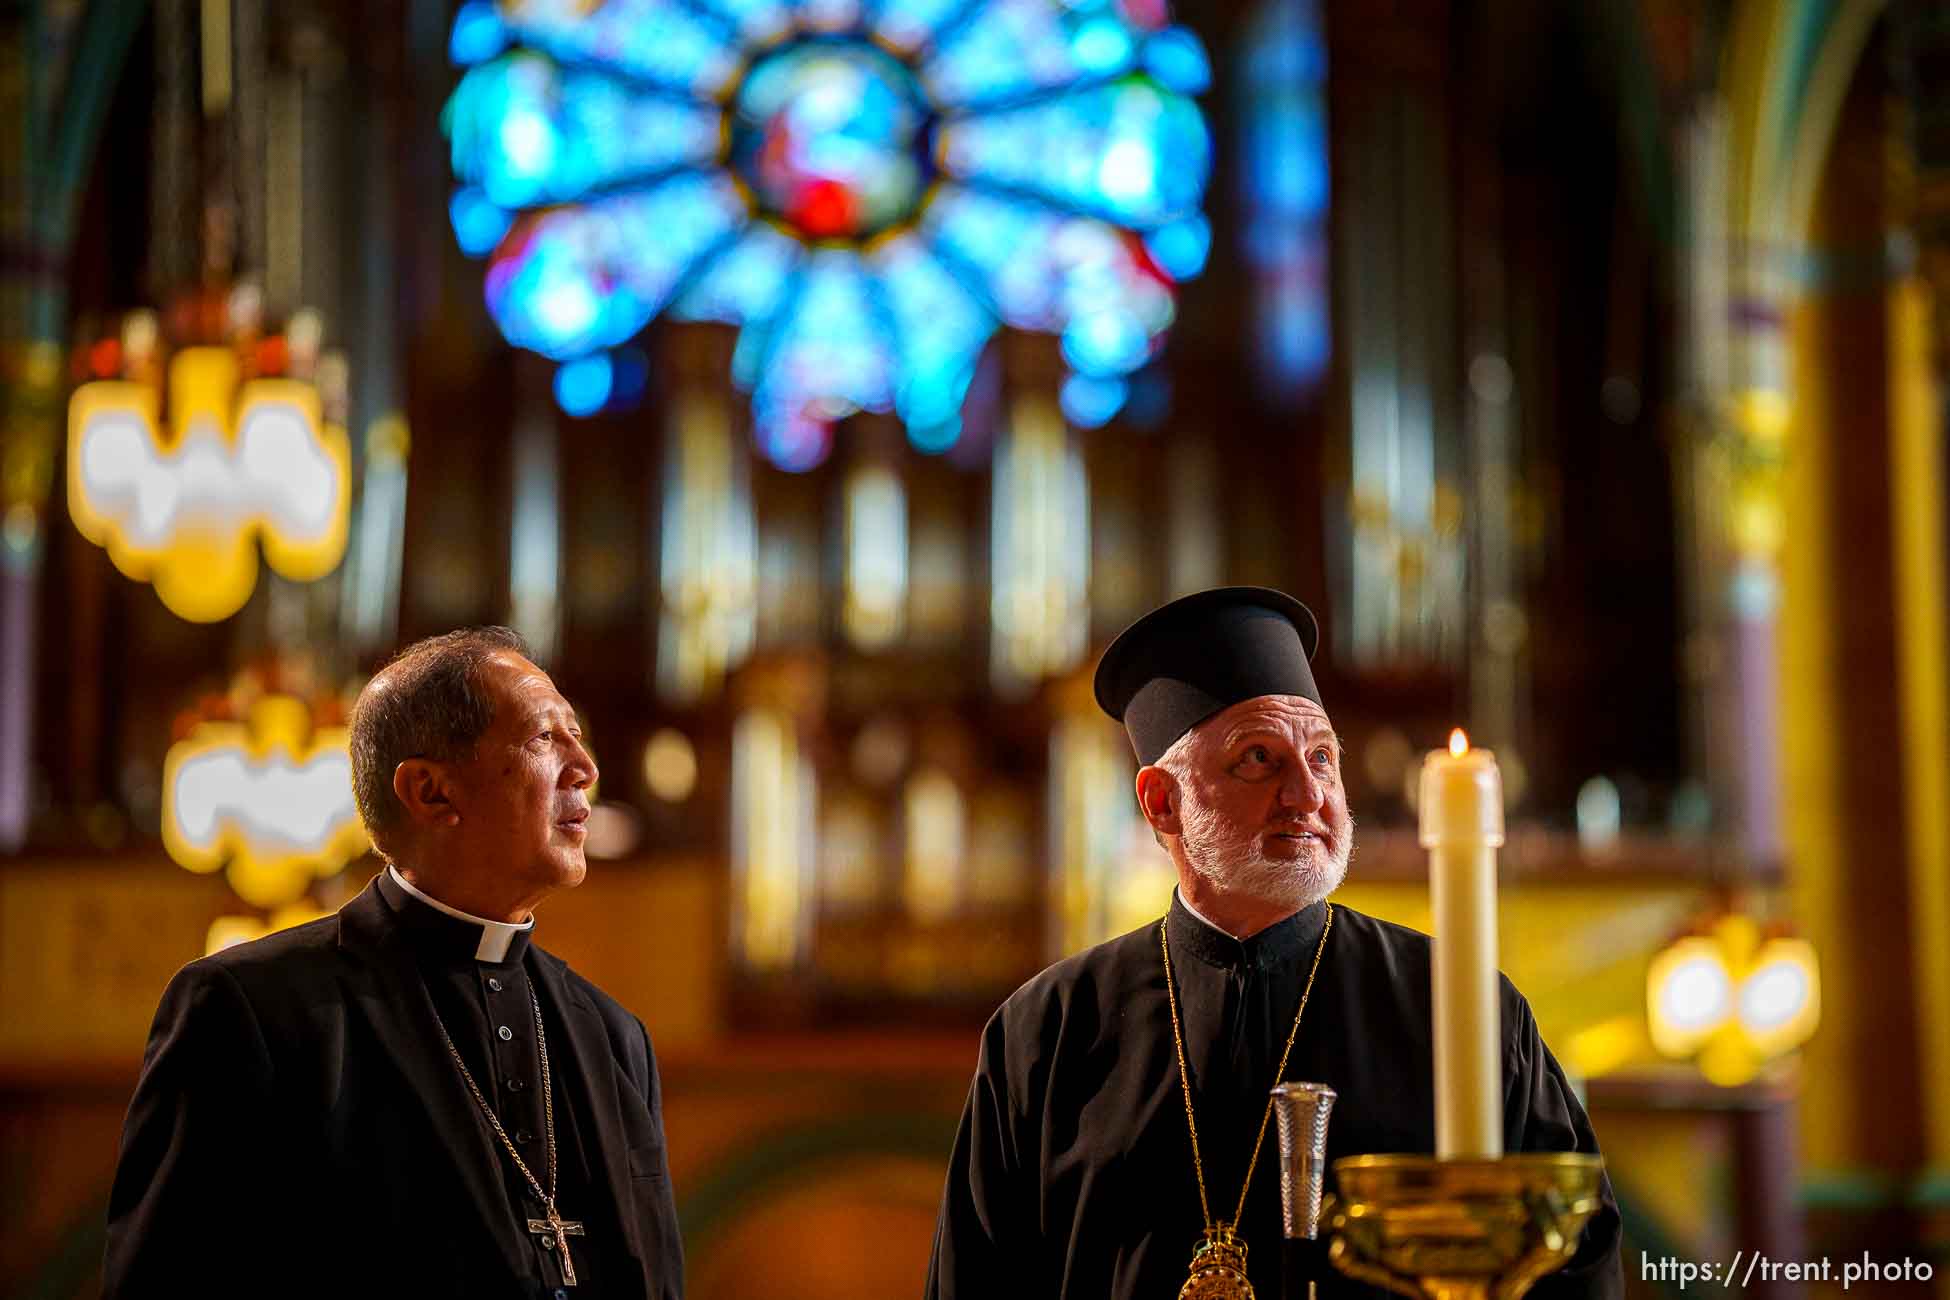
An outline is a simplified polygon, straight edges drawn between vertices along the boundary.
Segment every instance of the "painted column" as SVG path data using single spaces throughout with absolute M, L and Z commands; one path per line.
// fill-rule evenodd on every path
M 1915 261 L 1891 290 L 1888 307 L 1891 426 L 1891 539 L 1897 597 L 1898 678 L 1903 722 L 1902 749 L 1908 833 L 1911 963 L 1917 995 L 1917 1052 L 1924 1079 L 1950 1079 L 1950 598 L 1944 571 L 1950 560 L 1950 527 L 1946 527 L 1946 436 L 1950 431 L 1945 382 L 1950 379 L 1950 121 L 1950 93 L 1939 72 L 1950 53 L 1950 33 L 1931 5 L 1910 3 L 1895 7 L 1890 28 L 1893 127 L 1889 133 L 1889 227 L 1906 231 Z M 1913 1174 L 1908 1198 L 1927 1239 L 1950 1240 L 1950 1091 L 1940 1087 L 1923 1090 L 1923 1166 Z

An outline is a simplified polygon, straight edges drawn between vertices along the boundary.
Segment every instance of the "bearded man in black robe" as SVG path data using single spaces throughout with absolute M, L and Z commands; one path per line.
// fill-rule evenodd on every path
M 1098 703 L 1125 725 L 1142 765 L 1135 783 L 1141 811 L 1177 868 L 1179 884 L 1166 918 L 1052 965 L 1013 994 L 989 1021 L 952 1155 L 926 1293 L 935 1300 L 1062 1297 L 1074 1300 L 1158 1300 L 1178 1293 L 1212 1224 L 1230 1225 L 1247 1247 L 1247 1273 L 1260 1300 L 1281 1296 L 1282 1231 L 1277 1151 L 1254 1150 L 1271 1086 L 1281 1078 L 1326 1083 L 1339 1093 L 1328 1128 L 1327 1157 L 1435 1150 L 1429 937 L 1328 901 L 1348 870 L 1354 830 L 1341 778 L 1342 749 L 1310 673 L 1318 626 L 1304 605 L 1275 590 L 1231 588 L 1198 593 L 1151 612 L 1112 643 L 1095 676 Z M 1586 1114 L 1540 1036 L 1526 1000 L 1501 978 L 1504 1149 L 1597 1152 Z M 1621 1297 L 1620 1220 L 1608 1184 L 1571 1262 L 1532 1288 L 1536 1297 Z M 1328 1270 L 1315 1278 L 1322 1296 L 1385 1295 Z M 1185 1093 L 1197 1130 L 1195 1157 Z
M 573 711 L 513 631 L 487 627 L 418 642 L 369 681 L 352 712 L 351 745 L 356 802 L 387 868 L 335 916 L 222 951 L 183 967 L 164 992 L 127 1120 L 111 1195 L 103 1295 L 110 1300 L 183 1296 L 415 1297 L 680 1300 L 683 1264 L 665 1152 L 658 1071 L 646 1031 L 632 1014 L 531 941 L 536 904 L 583 879 L 588 791 L 598 777 Z

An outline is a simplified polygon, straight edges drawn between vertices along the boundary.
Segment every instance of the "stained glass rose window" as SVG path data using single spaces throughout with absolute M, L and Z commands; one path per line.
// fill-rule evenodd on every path
M 1201 208 L 1211 158 L 1207 125 L 1193 98 L 1207 87 L 1210 68 L 1199 40 L 1169 21 L 1162 0 L 670 0 L 467 3 L 452 28 L 450 54 L 465 70 L 444 118 L 458 185 L 449 212 L 461 248 L 486 260 L 485 301 L 508 340 L 564 363 L 576 406 L 601 404 L 607 355 L 658 316 L 739 326 L 733 376 L 753 397 L 755 434 L 764 453 L 783 469 L 808 469 L 826 456 L 834 422 L 860 410 L 896 412 L 916 448 L 939 452 L 960 437 L 962 405 L 981 349 L 1001 326 L 1057 334 L 1072 375 L 1065 392 L 1079 419 L 1102 420 L 1120 405 L 1125 378 L 1157 354 L 1175 314 L 1177 284 L 1202 270 L 1211 238 Z

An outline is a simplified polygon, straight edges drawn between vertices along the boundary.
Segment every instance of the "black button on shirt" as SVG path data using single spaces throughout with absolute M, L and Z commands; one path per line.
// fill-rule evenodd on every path
M 517 933 L 503 962 L 487 963 L 475 959 L 479 930 L 413 900 L 382 875 L 381 892 L 410 933 L 417 962 L 434 1009 L 450 1032 L 460 1056 L 510 1137 L 531 1144 L 544 1127 L 540 1091 L 524 1081 L 540 1077 L 539 1045 L 531 1002 L 531 976 L 525 965 L 530 937 L 527 931 Z M 564 1217 L 587 1222 L 603 1213 L 580 1131 L 585 1119 L 573 1103 L 575 1063 L 554 1018 L 546 1025 L 557 1094 L 555 1144 L 560 1155 L 558 1202 Z M 561 1281 L 559 1259 L 526 1230 L 526 1220 L 540 1214 L 540 1205 L 498 1139 L 488 1138 L 506 1187 L 510 1216 L 500 1230 L 522 1242 L 532 1267 L 533 1294 L 550 1296 Z M 604 1261 L 597 1219 L 586 1238 L 575 1238 L 575 1263 L 582 1295 L 599 1295 Z M 530 1146 L 523 1152 L 537 1181 L 548 1184 L 546 1161 Z M 544 1012 L 551 1014 L 545 991 Z

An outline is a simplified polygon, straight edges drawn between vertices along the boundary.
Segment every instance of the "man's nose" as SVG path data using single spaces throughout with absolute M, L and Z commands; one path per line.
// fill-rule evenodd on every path
M 1305 812 L 1317 811 L 1324 803 L 1325 797 L 1324 786 L 1309 764 L 1303 762 L 1295 765 L 1283 776 L 1279 793 L 1281 805 Z
M 599 777 L 599 770 L 593 757 L 579 740 L 576 744 L 576 753 L 570 766 L 572 774 L 572 787 L 578 789 L 585 789 L 595 784 Z

